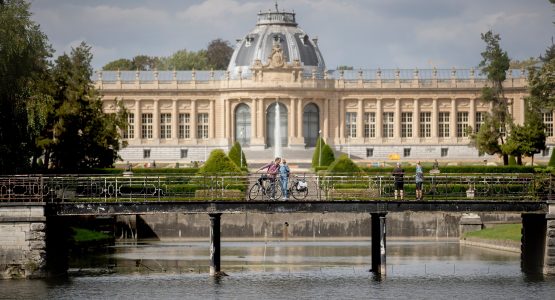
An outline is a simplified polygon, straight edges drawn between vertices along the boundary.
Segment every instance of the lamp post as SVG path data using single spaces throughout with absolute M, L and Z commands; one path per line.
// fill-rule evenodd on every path
M 245 129 L 241 128 L 240 135 L 240 142 L 239 140 L 240 146 L 240 168 L 242 169 L 243 156 L 242 147 L 243 135 L 244 131 L 243 130 Z
M 321 136 L 321 130 L 318 131 L 319 137 L 318 141 L 319 145 L 319 160 L 318 165 L 320 168 L 321 164 L 321 159 L 322 147 L 321 143 L 322 139 Z

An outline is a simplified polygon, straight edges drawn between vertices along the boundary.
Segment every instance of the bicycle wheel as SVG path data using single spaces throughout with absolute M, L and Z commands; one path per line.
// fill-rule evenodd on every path
M 262 194 L 262 187 L 257 183 L 255 183 L 250 189 L 248 195 L 248 199 L 250 200 L 254 200 L 258 197 L 261 192 Z
M 307 197 L 308 193 L 308 187 L 305 187 L 300 190 L 298 188 L 298 182 L 296 182 L 294 186 L 291 187 L 290 192 L 292 197 L 297 200 L 303 200 Z

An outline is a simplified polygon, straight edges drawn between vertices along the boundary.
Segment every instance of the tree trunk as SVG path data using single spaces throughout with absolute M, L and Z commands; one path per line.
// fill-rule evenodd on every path
M 531 165 L 533 168 L 534 164 L 534 154 L 532 154 L 531 159 Z
M 507 154 L 503 154 L 503 165 L 506 166 L 509 164 L 509 156 Z
M 522 166 L 522 155 L 518 155 L 517 158 L 517 165 Z

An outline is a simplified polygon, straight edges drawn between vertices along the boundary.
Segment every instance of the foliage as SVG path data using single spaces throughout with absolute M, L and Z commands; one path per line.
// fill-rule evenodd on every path
M 323 144 L 323 147 L 321 153 L 321 166 L 328 166 L 334 162 L 335 160 L 335 156 L 333 151 L 329 145 L 327 144 Z
M 553 150 L 552 149 L 550 159 L 548 163 L 548 166 L 551 167 L 555 167 L 555 151 Z
M 211 41 L 208 45 L 206 52 L 208 67 L 219 70 L 224 70 L 228 67 L 231 57 L 233 53 L 233 49 L 228 41 L 225 41 L 219 38 Z
M 441 169 L 441 174 L 472 174 L 487 173 L 491 174 L 506 173 L 533 173 L 535 172 L 533 167 L 525 166 L 475 166 L 469 165 L 467 166 L 443 166 Z M 365 167 L 361 169 L 366 173 L 373 174 L 389 174 L 393 171 L 392 167 L 383 167 L 378 168 L 374 167 Z M 405 168 L 405 174 L 411 174 L 415 172 L 415 168 Z
M 28 170 L 30 158 L 34 147 L 34 139 L 45 123 L 46 113 L 49 109 L 50 102 L 48 96 L 48 60 L 52 52 L 45 34 L 40 30 L 39 25 L 32 21 L 29 4 L 22 0 L 0 1 L 0 116 L 0 173 L 4 174 L 24 172 Z
M 209 69 L 207 57 L 205 50 L 201 50 L 197 52 L 191 51 L 187 51 L 185 48 L 174 53 L 168 57 L 164 57 L 160 58 L 159 70 L 190 70 L 194 69 L 199 70 L 205 70 Z
M 546 146 L 545 142 L 546 138 L 544 127 L 539 109 L 541 106 L 529 103 L 532 98 L 528 97 L 527 105 L 525 115 L 526 121 L 524 125 L 512 125 L 511 129 L 511 133 L 506 143 L 502 147 L 504 153 L 519 157 L 523 155 L 530 157 L 544 149 Z
M 101 70 L 107 71 L 127 70 L 125 71 L 133 70 L 137 70 L 137 69 L 134 65 L 132 60 L 122 58 L 110 62 L 103 66 Z
M 509 161 L 508 165 L 511 166 L 517 165 L 517 163 L 516 159 L 514 155 L 510 155 L 509 157 Z
M 236 141 L 230 150 L 228 154 L 229 158 L 238 166 L 241 168 L 248 166 L 245 155 L 239 142 L 237 141 Z M 242 155 L 242 159 L 241 161 L 241 157 Z
M 517 60 L 511 60 L 510 63 L 510 69 L 526 69 L 535 65 L 540 61 L 539 59 L 534 57 L 530 57 L 530 58 L 522 60 L 523 61 Z
M 102 69 L 106 71 L 126 70 L 127 71 L 135 70 L 144 71 L 153 70 L 157 68 L 160 63 L 160 59 L 157 57 L 153 57 L 145 55 L 138 55 L 131 59 L 121 58 L 110 62 L 105 65 Z
M 56 90 L 54 94 L 55 109 L 50 117 L 50 130 L 42 138 L 41 145 L 44 146 L 47 166 L 51 157 L 54 168 L 70 171 L 112 166 L 118 156 L 117 152 L 120 148 L 119 138 L 120 140 L 119 128 L 126 127 L 125 110 L 120 102 L 119 114 L 107 114 L 103 112 L 99 94 L 94 88 L 91 80 L 92 72 L 90 47 L 82 42 L 78 47 L 73 49 L 70 55 L 65 54 L 57 58 L 52 72 Z
M 319 160 L 320 154 L 320 150 L 323 146 L 325 143 L 322 137 L 319 137 L 317 141 L 316 146 L 313 153 L 312 160 L 312 167 L 314 168 L 320 166 L 321 161 Z
M 240 171 L 239 167 L 225 154 L 223 150 L 217 149 L 211 152 L 209 157 L 205 163 L 200 169 L 199 172 L 200 174 L 207 173 L 213 174 L 218 173 L 239 173 Z
M 507 52 L 501 49 L 500 44 L 500 35 L 494 34 L 491 30 L 481 35 L 482 40 L 486 43 L 486 47 L 485 51 L 481 53 L 482 59 L 479 65 L 482 73 L 486 75 L 490 86 L 483 87 L 481 97 L 483 101 L 492 103 L 492 111 L 485 116 L 484 124 L 482 125 L 477 133 L 471 135 L 474 144 L 480 153 L 483 153 L 503 155 L 504 162 L 505 166 L 508 162 L 507 153 L 503 152 L 502 144 L 505 144 L 505 135 L 513 122 L 508 110 L 508 100 L 505 98 L 502 84 L 506 77 L 506 72 L 509 68 L 510 62 Z
M 77 243 L 87 242 L 98 241 L 102 241 L 112 239 L 112 237 L 108 234 L 83 228 L 71 227 L 72 233 L 72 240 Z
M 509 240 L 519 242 L 521 241 L 521 236 L 522 224 L 501 224 L 495 226 L 491 228 L 487 228 L 479 231 L 466 232 L 463 237 L 473 237 L 485 239 L 498 240 Z
M 362 171 L 347 155 L 343 154 L 329 166 L 328 171 L 330 173 L 361 173 Z

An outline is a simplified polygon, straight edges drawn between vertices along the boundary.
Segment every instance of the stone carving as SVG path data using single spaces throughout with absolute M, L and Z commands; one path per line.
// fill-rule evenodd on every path
M 279 45 L 280 44 L 274 45 L 272 50 L 272 54 L 268 57 L 269 61 L 269 67 L 274 68 L 283 68 L 285 65 L 285 59 L 283 53 L 283 51 Z

